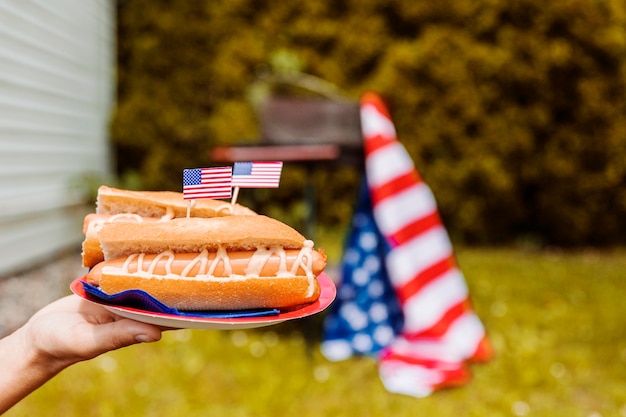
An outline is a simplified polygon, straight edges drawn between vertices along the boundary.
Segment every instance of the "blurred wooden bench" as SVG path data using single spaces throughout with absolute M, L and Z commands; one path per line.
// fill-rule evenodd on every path
M 340 101 L 318 98 L 271 97 L 261 104 L 258 113 L 260 136 L 258 143 L 233 146 L 216 147 L 210 151 L 211 160 L 217 162 L 251 161 L 258 160 L 281 160 L 287 162 L 293 161 L 305 163 L 324 162 L 332 162 L 340 164 L 361 164 L 363 160 L 363 153 L 358 102 Z
M 311 171 L 321 167 L 328 168 L 335 166 L 352 165 L 360 169 L 364 162 L 359 107 L 359 102 L 324 98 L 274 96 L 267 99 L 259 106 L 258 115 L 260 138 L 255 143 L 232 146 L 221 146 L 210 150 L 210 159 L 217 163 L 230 163 L 240 161 L 264 161 L 275 160 L 302 165 Z M 305 186 L 305 195 L 308 213 L 306 221 L 309 234 L 313 232 L 315 219 L 314 208 L 315 199 L 312 175 L 308 175 L 308 182 Z

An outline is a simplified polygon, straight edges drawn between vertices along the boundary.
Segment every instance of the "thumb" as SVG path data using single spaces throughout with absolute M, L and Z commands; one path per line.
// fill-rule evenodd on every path
M 96 350 L 99 350 L 98 354 L 139 343 L 144 343 L 155 342 L 161 339 L 161 331 L 158 327 L 145 323 L 143 323 L 128 319 L 123 319 L 99 325 L 95 327 L 93 336 Z

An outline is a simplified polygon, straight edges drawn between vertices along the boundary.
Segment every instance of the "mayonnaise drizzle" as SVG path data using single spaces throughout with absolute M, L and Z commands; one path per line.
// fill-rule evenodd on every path
M 283 248 L 278 246 L 270 247 L 271 248 L 259 247 L 257 249 L 251 258 L 245 271 L 245 277 L 259 277 L 260 274 L 264 266 L 273 254 L 279 257 L 279 267 L 276 276 L 287 276 L 286 258 L 286 254 Z
M 238 278 L 233 276 L 231 263 L 227 252 L 223 247 L 219 247 L 213 260 L 209 263 L 209 252 L 205 249 L 188 264 L 180 274 L 171 273 L 175 255 L 170 251 L 160 252 L 147 266 L 144 271 L 144 253 L 134 254 L 128 256 L 120 268 L 107 267 L 122 273 L 145 277 L 152 275 L 158 264 L 162 259 L 166 258 L 165 267 L 166 276 L 186 278 L 195 267 L 199 265 L 198 271 L 192 279 L 210 279 L 215 278 L 214 274 L 218 264 L 223 263 L 225 277 Z M 284 249 L 278 246 L 270 247 L 258 247 L 252 256 L 245 271 L 245 278 L 258 278 L 264 266 L 272 256 L 279 256 L 279 265 L 276 277 L 295 277 L 300 269 L 304 271 L 308 279 L 309 284 L 307 296 L 311 296 L 315 288 L 313 270 L 313 257 L 312 252 L 314 245 L 313 241 L 306 239 L 290 269 L 287 268 L 287 257 Z M 133 273 L 129 272 L 130 266 L 137 262 L 137 270 Z
M 218 214 L 224 211 L 229 214 L 232 214 L 234 210 L 234 206 L 230 204 L 224 204 L 219 206 L 215 209 Z
M 138 223 L 142 223 L 143 222 L 143 218 L 137 214 L 131 213 L 121 213 L 113 215 L 105 222 L 115 222 L 121 220 L 132 220 Z
M 232 269 L 228 255 L 225 249 L 224 250 L 221 246 L 216 253 L 215 257 L 208 267 L 209 256 L 209 252 L 205 249 L 184 268 L 180 275 L 182 277 L 187 277 L 194 268 L 199 264 L 199 269 L 195 276 L 206 276 L 213 277 L 216 269 L 220 262 L 223 263 L 224 275 L 231 276 L 232 274 Z
M 168 250 L 157 255 L 150 263 L 146 272 L 143 268 L 145 253 L 135 254 L 128 256 L 120 270 L 124 273 L 128 274 L 130 265 L 136 261 L 137 265 L 137 270 L 132 274 L 139 276 L 148 276 L 152 275 L 159 261 L 164 258 L 168 258 L 165 263 L 166 276 L 176 276 L 172 273 L 171 266 L 174 260 L 174 254 Z
M 159 222 L 162 222 L 171 220 L 175 217 L 173 209 L 170 207 L 166 207 L 166 212 L 159 220 Z M 195 204 L 195 200 L 191 200 L 191 206 L 193 207 Z
M 181 273 L 181 277 L 186 277 L 194 267 L 198 264 L 200 264 L 199 273 L 196 275 L 204 275 L 205 273 L 208 262 L 208 252 L 205 248 L 200 254 L 189 263 Z
M 298 267 L 302 267 L 305 272 L 308 279 L 309 287 L 308 285 L 307 297 L 312 295 L 315 289 L 314 284 L 315 277 L 312 272 L 312 266 L 313 260 L 312 251 L 315 243 L 311 240 L 305 240 L 303 246 L 299 252 L 297 257 L 293 264 L 291 273 L 295 275 L 297 271 Z
M 215 270 L 218 264 L 221 262 L 223 263 L 224 275 L 231 276 L 232 274 L 232 268 L 230 263 L 230 259 L 226 251 L 223 247 L 219 247 L 218 251 L 216 253 L 216 257 L 213 261 L 209 270 L 206 275 L 213 276 Z
M 106 219 L 95 220 L 89 223 L 87 228 L 88 232 L 99 232 L 103 228 L 105 223 L 111 223 L 119 221 L 127 221 L 139 223 L 143 222 L 142 217 L 136 214 L 130 213 L 119 213 L 112 216 Z
M 166 258 L 165 267 L 166 271 L 166 275 L 173 275 L 172 273 L 171 266 L 174 260 L 174 254 L 170 251 L 164 251 L 166 252 L 159 253 L 150 264 L 147 273 L 150 274 L 154 274 L 154 271 L 158 263 L 161 259 Z M 143 262 L 138 263 L 138 271 L 140 271 L 142 267 Z M 142 256 L 145 254 L 141 254 Z

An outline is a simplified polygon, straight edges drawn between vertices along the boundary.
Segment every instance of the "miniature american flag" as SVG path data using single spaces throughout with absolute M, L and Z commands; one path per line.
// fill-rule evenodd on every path
M 200 199 L 204 198 L 221 199 L 230 198 L 232 191 L 232 167 L 226 167 L 200 168 L 184 169 L 183 174 L 183 195 L 184 199 Z
M 278 188 L 283 165 L 283 162 L 270 161 L 268 162 L 236 162 L 234 165 L 232 180 L 232 187 L 249 188 Z

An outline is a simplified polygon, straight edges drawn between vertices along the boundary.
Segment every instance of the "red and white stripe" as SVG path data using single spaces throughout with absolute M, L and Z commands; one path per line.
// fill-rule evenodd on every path
M 490 350 L 482 324 L 471 308 L 467 286 L 463 275 L 457 266 L 449 236 L 441 221 L 435 199 L 429 187 L 424 183 L 407 151 L 398 140 L 393 122 L 382 100 L 375 93 L 365 93 L 361 100 L 361 116 L 365 150 L 365 169 L 372 198 L 374 215 L 378 227 L 391 246 L 391 251 L 385 260 L 390 279 L 403 309 L 405 323 L 401 335 L 384 351 L 380 364 L 380 376 L 388 390 L 421 397 L 440 387 L 464 383 L 469 379 L 465 362 L 469 360 L 487 360 L 490 356 Z

